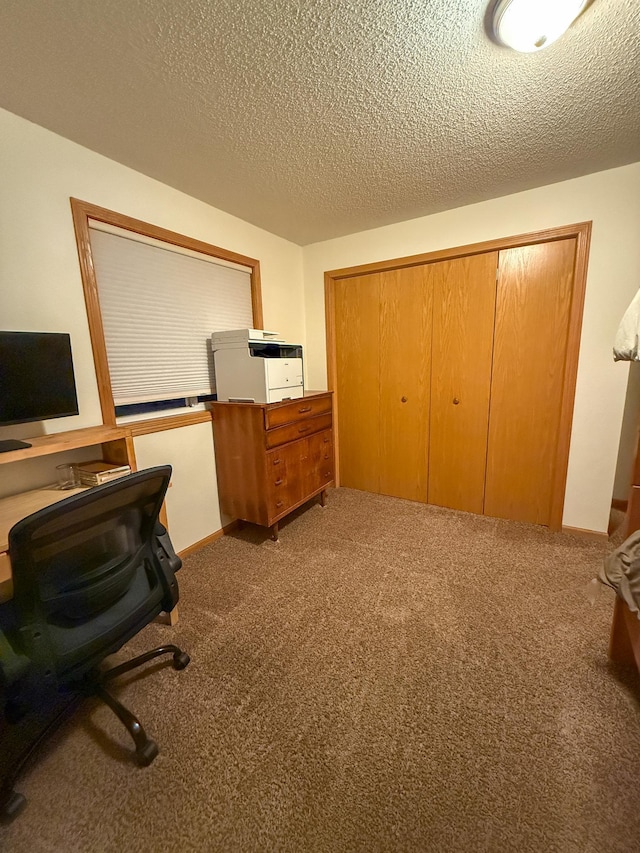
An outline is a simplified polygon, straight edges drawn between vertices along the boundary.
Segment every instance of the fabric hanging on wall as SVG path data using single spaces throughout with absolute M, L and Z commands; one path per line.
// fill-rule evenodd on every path
M 629 361 L 640 361 L 639 347 L 640 331 L 640 289 L 626 311 L 621 322 L 615 337 L 613 349 L 614 361 L 626 360 Z

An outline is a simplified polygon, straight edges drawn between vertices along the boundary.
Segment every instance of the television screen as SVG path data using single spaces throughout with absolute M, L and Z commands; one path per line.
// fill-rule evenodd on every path
M 0 332 L 0 426 L 48 419 L 78 414 L 78 408 L 69 334 L 56 333 Z

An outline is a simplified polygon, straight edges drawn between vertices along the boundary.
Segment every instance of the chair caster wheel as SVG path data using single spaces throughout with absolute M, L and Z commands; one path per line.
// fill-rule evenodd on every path
M 155 741 L 149 739 L 144 745 L 136 751 L 136 756 L 138 764 L 143 767 L 149 766 L 157 756 L 159 752 L 159 749 Z
M 26 798 L 21 794 L 13 791 L 0 809 L 0 818 L 3 823 L 7 824 L 14 820 L 26 805 Z
M 179 654 L 175 654 L 173 658 L 173 666 L 175 670 L 181 670 L 185 668 L 190 663 L 190 659 L 189 655 L 184 652 L 180 652 Z

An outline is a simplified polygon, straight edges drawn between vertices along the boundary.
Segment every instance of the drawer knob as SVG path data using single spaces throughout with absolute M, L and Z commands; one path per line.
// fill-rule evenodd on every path
M 278 478 L 275 482 L 274 484 L 277 486 L 281 485 L 283 481 L 283 479 L 282 478 Z
M 276 459 L 272 460 L 272 464 L 275 465 L 277 465 L 281 463 L 281 459 L 277 458 L 279 459 Z
M 309 404 L 309 406 L 300 407 L 297 411 L 301 414 L 311 412 L 312 408 Z
M 301 426 L 298 428 L 298 432 L 301 433 L 303 433 L 308 431 L 312 428 L 311 427 L 310 425 L 304 425 L 306 426 Z
M 460 401 L 459 399 L 454 397 L 453 400 L 453 405 L 459 405 Z
M 402 403 L 406 403 L 407 402 L 407 398 L 406 396 L 402 396 L 401 401 Z
M 276 503 L 276 507 L 279 508 L 283 505 L 283 501 L 277 501 Z

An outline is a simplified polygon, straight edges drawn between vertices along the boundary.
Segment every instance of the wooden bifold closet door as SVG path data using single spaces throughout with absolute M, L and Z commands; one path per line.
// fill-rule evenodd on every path
M 490 395 L 498 252 L 492 252 L 426 265 L 429 284 L 433 291 L 433 328 L 428 503 L 481 514 L 484 507 L 484 492 Z
M 334 279 L 333 318 L 341 485 L 477 513 L 543 524 L 551 524 L 573 294 L 577 239 L 573 237 L 418 264 L 394 270 Z
M 544 524 L 549 524 L 564 382 L 569 324 L 573 288 L 576 240 L 569 239 L 500 251 L 495 328 L 485 499 L 485 515 Z
M 340 446 L 340 475 L 342 485 L 358 489 L 425 502 L 427 497 L 432 306 L 432 289 L 426 285 L 425 267 L 417 267 L 343 279 L 335 283 L 335 323 L 337 363 L 337 394 L 340 401 L 338 414 L 342 436 Z
M 373 274 L 336 281 L 335 302 L 336 357 L 337 384 L 336 395 L 340 402 L 337 414 L 340 426 L 340 443 L 339 458 L 341 482 L 343 486 L 379 493 L 380 471 L 380 338 L 379 334 L 380 300 L 379 274 Z

